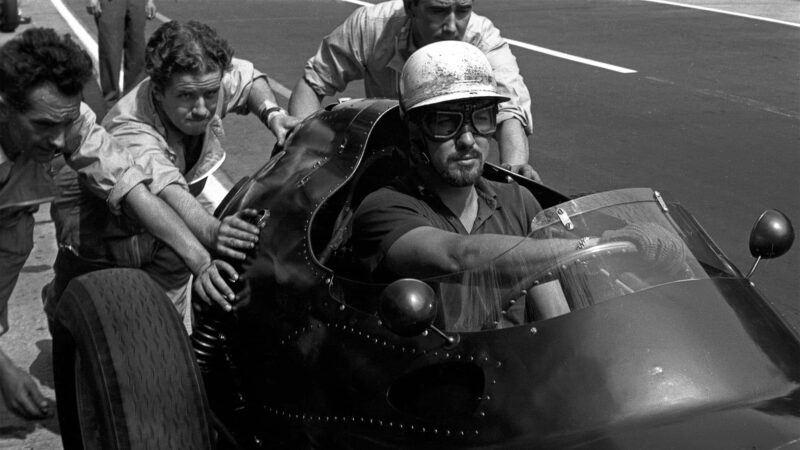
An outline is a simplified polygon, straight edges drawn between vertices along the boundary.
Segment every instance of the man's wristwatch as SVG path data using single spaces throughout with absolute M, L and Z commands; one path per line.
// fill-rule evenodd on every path
M 262 121 L 266 125 L 271 128 L 271 121 L 276 114 L 287 114 L 285 110 L 278 105 L 263 109 L 259 110 L 259 117 Z M 265 101 L 264 105 L 268 104 Z

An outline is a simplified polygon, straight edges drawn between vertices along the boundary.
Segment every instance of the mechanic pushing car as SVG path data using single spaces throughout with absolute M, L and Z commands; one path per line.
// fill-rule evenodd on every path
M 289 102 L 290 113 L 302 118 L 317 110 L 323 97 L 344 91 L 350 81 L 363 79 L 367 98 L 398 98 L 397 81 L 404 63 L 417 49 L 433 42 L 451 40 L 467 42 L 477 47 L 489 58 L 499 90 L 508 97 L 499 106 L 497 133 L 501 163 L 507 168 L 522 175 L 539 180 L 539 176 L 529 164 L 528 136 L 532 133 L 530 94 L 521 77 L 516 61 L 507 44 L 490 20 L 472 12 L 473 0 L 395 0 L 361 7 L 348 17 L 345 22 L 323 39 L 315 55 L 306 64 L 304 76 L 298 80 Z
M 499 93 L 488 58 L 475 46 L 460 41 L 443 41 L 423 47 L 412 55 L 406 63 L 400 76 L 400 105 L 409 136 L 410 172 L 393 183 L 368 195 L 355 212 L 353 231 L 353 246 L 356 256 L 375 282 L 389 282 L 403 277 L 422 278 L 456 273 L 464 269 L 485 266 L 508 277 L 522 278 L 534 268 L 556 257 L 611 240 L 625 240 L 634 243 L 648 263 L 674 271 L 684 267 L 685 248 L 679 239 L 656 224 L 641 224 L 607 232 L 599 237 L 532 239 L 519 240 L 531 232 L 533 217 L 542 209 L 531 193 L 515 183 L 497 183 L 481 177 L 490 141 L 497 129 L 497 109 L 508 97 Z M 479 296 L 482 302 L 464 302 L 464 292 L 449 296 L 442 292 L 446 329 L 469 331 L 524 323 L 524 308 L 509 312 L 509 305 L 499 305 L 494 295 Z
M 207 178 L 224 161 L 225 153 L 218 139 L 223 135 L 221 120 L 228 113 L 246 114 L 253 111 L 273 133 L 281 146 L 287 133 L 299 122 L 278 106 L 264 74 L 256 70 L 250 62 L 232 58 L 233 50 L 210 26 L 193 21 L 182 23 L 172 20 L 153 32 L 146 49 L 146 70 L 149 76 L 116 104 L 105 117 L 103 125 L 133 156 L 136 161 L 153 180 L 149 188 L 174 209 L 201 242 L 220 256 L 242 260 L 258 239 L 258 228 L 247 220 L 255 215 L 255 210 L 246 210 L 220 221 L 210 215 L 194 196 L 202 191 Z M 72 169 L 64 168 L 56 177 L 60 192 L 51 210 L 57 228 L 59 251 L 54 267 L 55 277 L 45 295 L 46 311 L 51 318 L 61 294 L 71 279 L 88 271 L 112 267 L 140 267 L 163 287 L 180 313 L 185 311 L 186 287 L 191 273 L 195 273 L 195 290 L 204 302 L 214 301 L 229 311 L 235 296 L 226 281 L 236 281 L 238 275 L 229 263 L 219 260 L 209 260 L 201 267 L 187 268 L 166 245 L 133 221 L 112 218 L 103 206 L 89 197 L 83 184 Z
M 89 107 L 81 102 L 81 90 L 92 77 L 93 68 L 90 56 L 67 36 L 60 36 L 52 29 L 32 28 L 5 44 L 0 50 L 0 335 L 8 331 L 7 304 L 20 272 L 33 246 L 34 213 L 40 204 L 51 200 L 55 193 L 51 173 L 53 160 L 59 153 L 65 157 L 66 164 L 81 176 L 88 195 L 112 216 L 127 213 L 136 218 L 156 236 L 171 246 L 196 270 L 203 266 L 211 258 L 176 213 L 146 188 L 151 179 L 115 141 L 95 121 L 95 116 Z M 0 351 L 0 382 L 3 398 L 11 411 L 28 418 L 40 418 L 48 414 L 47 405 L 32 379 Z

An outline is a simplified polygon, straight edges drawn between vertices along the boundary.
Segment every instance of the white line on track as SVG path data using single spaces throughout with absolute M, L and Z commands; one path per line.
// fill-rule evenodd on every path
M 51 2 L 84 46 L 89 53 L 96 64 L 98 60 L 98 46 L 97 44 L 89 33 L 80 23 L 64 4 L 61 0 L 51 0 Z
M 541 47 L 510 39 L 505 40 L 510 44 L 533 51 L 568 60 L 605 69 L 624 74 L 636 73 L 636 70 L 626 68 L 593 60 Z
M 736 16 L 751 19 L 763 21 L 796 27 L 800 27 L 800 23 L 796 23 L 747 14 L 728 11 L 720 9 L 699 6 L 669 1 L 659 0 L 641 0 L 647 2 L 656 3 L 687 8 L 700 10 L 717 13 Z
M 636 70 L 626 68 L 581 57 L 557 51 L 511 39 L 504 39 L 511 45 L 517 46 L 525 49 L 572 61 L 624 74 L 636 73 Z M 341 0 L 344 2 L 364 6 L 373 4 L 357 0 Z

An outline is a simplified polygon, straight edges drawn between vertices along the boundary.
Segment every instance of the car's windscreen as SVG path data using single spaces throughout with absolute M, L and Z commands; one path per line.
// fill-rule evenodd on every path
M 699 226 L 679 206 L 669 208 L 658 193 L 650 189 L 626 189 L 586 196 L 542 211 L 533 219 L 528 236 L 484 235 L 480 238 L 492 244 L 484 247 L 471 266 L 455 273 L 420 280 L 432 287 L 437 300 L 436 325 L 447 331 L 474 331 L 512 326 L 550 318 L 604 301 L 661 285 L 695 279 L 738 276 L 737 272 L 716 249 Z M 332 291 L 339 300 L 369 312 L 375 312 L 380 292 L 387 286 L 339 276 Z

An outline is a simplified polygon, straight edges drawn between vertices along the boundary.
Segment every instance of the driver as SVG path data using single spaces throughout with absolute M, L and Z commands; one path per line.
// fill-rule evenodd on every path
M 640 248 L 648 248 L 644 258 L 654 262 L 679 258 L 680 246 L 663 245 L 670 237 L 651 228 L 620 229 L 607 236 L 575 239 L 519 239 L 530 233 L 532 220 L 541 207 L 530 192 L 516 184 L 497 183 L 482 178 L 483 164 L 497 126 L 496 120 L 498 104 L 508 98 L 499 94 L 491 67 L 485 55 L 474 46 L 459 41 L 444 41 L 424 46 L 410 57 L 403 68 L 400 79 L 400 109 L 410 141 L 408 173 L 367 196 L 357 209 L 354 219 L 352 247 L 360 263 L 375 282 L 389 282 L 404 277 L 427 278 L 460 272 L 492 263 L 491 269 L 508 277 L 520 278 L 533 266 L 607 240 L 629 240 Z M 488 305 L 455 309 L 463 329 L 478 329 L 502 326 L 500 318 L 510 305 Z M 448 314 L 447 300 L 443 294 L 445 323 L 454 330 Z

